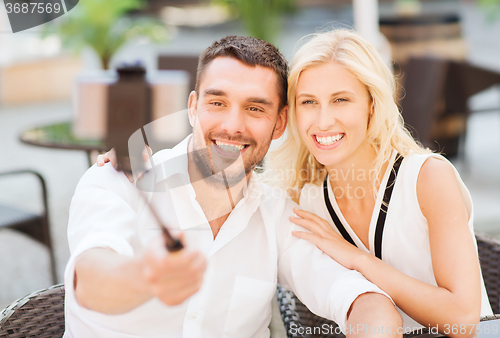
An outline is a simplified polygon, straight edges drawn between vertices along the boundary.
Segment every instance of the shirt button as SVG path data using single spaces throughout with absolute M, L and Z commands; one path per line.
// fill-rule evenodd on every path
M 196 320 L 198 318 L 198 314 L 197 312 L 193 312 L 189 314 L 189 318 L 193 320 Z

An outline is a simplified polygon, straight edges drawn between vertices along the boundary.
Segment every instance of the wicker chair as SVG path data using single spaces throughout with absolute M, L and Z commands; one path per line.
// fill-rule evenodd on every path
M 500 240 L 497 239 L 485 234 L 476 232 L 476 237 L 478 246 L 478 250 L 482 273 L 490 304 L 494 314 L 500 314 L 500 303 L 499 305 L 500 298 Z
M 334 322 L 329 320 L 315 315 L 290 291 L 278 286 L 277 295 L 280 311 L 288 338 L 301 338 L 305 337 L 326 338 L 339 338 L 346 337 L 342 334 L 326 334 L 302 335 L 298 332 L 305 332 L 296 328 L 300 327 L 307 328 L 321 327 L 325 324 L 334 327 L 338 325 Z M 499 307 L 500 293 L 500 240 L 481 233 L 476 233 L 480 263 L 487 293 L 494 314 L 500 313 Z M 482 321 L 496 319 L 500 318 L 500 314 L 483 318 Z M 404 338 L 414 337 L 410 333 Z M 336 332 L 335 330 L 329 329 L 329 332 Z
M 0 177 L 9 177 L 23 175 L 30 175 L 35 177 L 39 183 L 41 190 L 41 200 L 43 207 L 42 213 L 36 214 L 29 211 L 3 204 L 0 204 L 0 228 L 7 228 L 22 232 L 29 236 L 33 239 L 45 245 L 48 249 L 50 257 L 52 280 L 54 284 L 57 282 L 55 258 L 50 234 L 48 214 L 47 191 L 45 181 L 39 173 L 32 170 L 18 170 L 14 171 L 0 172 Z
M 65 294 L 64 285 L 60 284 L 51 287 L 47 289 L 35 292 L 16 301 L 6 308 L 0 314 L 0 338 L 8 337 L 9 338 L 31 337 L 46 338 L 59 338 L 63 336 L 65 328 L 64 313 L 64 296 Z

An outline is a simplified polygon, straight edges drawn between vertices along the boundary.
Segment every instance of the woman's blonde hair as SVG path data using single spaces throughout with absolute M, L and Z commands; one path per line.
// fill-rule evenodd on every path
M 376 49 L 358 34 L 348 29 L 338 29 L 328 32 L 315 34 L 312 39 L 299 49 L 292 60 L 290 72 L 288 79 L 288 114 L 287 131 L 284 141 L 277 149 L 270 152 L 266 159 L 266 175 L 268 179 L 275 180 L 274 184 L 286 189 L 295 188 L 301 188 L 308 183 L 321 184 L 325 174 L 324 166 L 316 160 L 307 148 L 299 134 L 297 126 L 295 99 L 298 79 L 303 71 L 309 68 L 331 62 L 335 62 L 351 72 L 361 82 L 366 86 L 372 101 L 372 115 L 369 121 L 367 136 L 368 140 L 375 150 L 376 156 L 370 171 L 373 182 L 373 193 L 379 185 L 379 177 L 384 163 L 390 160 L 393 149 L 397 150 L 400 155 L 404 156 L 413 151 L 417 153 L 429 152 L 428 148 L 424 150 L 412 137 L 404 125 L 402 117 L 395 101 L 396 89 L 394 76 L 382 59 Z

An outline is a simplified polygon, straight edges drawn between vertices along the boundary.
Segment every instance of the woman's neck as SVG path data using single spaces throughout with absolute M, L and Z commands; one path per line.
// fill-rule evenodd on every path
M 332 165 L 326 167 L 329 177 L 330 184 L 337 201 L 349 204 L 357 204 L 362 203 L 367 200 L 373 200 L 374 193 L 373 192 L 374 187 L 373 183 L 375 178 L 376 172 L 371 168 L 376 156 L 375 150 L 371 145 L 362 149 L 358 149 L 357 153 L 340 163 Z M 387 163 L 379 175 L 383 177 Z

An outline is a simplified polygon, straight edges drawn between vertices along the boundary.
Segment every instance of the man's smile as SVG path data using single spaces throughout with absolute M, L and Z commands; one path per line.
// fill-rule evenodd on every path
M 212 143 L 215 149 L 219 154 L 223 156 L 227 156 L 231 157 L 235 156 L 237 157 L 242 152 L 249 146 L 249 144 L 239 143 L 226 140 L 214 139 L 213 138 Z

